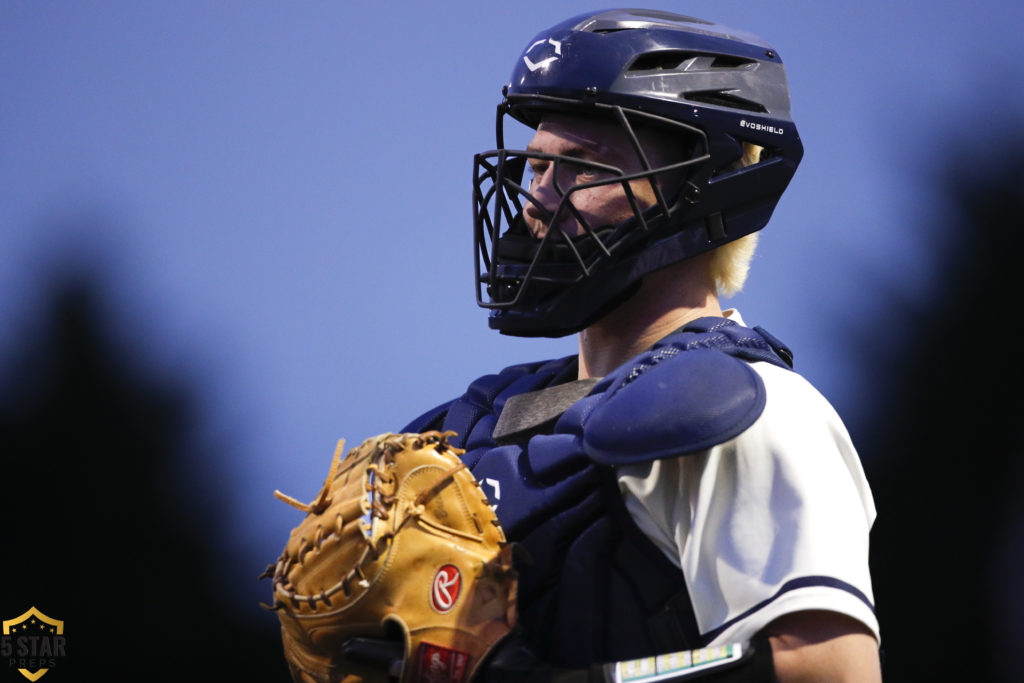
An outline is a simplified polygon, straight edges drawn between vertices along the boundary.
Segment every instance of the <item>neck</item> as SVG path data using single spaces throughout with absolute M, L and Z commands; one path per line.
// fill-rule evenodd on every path
M 638 293 L 579 334 L 579 378 L 603 377 L 627 360 L 647 349 L 660 339 L 689 322 L 701 317 L 722 315 L 713 279 L 708 275 L 707 258 L 697 257 L 647 275 Z

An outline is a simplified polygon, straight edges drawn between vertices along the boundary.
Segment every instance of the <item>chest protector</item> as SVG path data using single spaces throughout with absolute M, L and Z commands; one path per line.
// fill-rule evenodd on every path
M 765 361 L 784 367 L 792 365 L 790 351 L 760 328 L 749 329 L 723 318 L 702 318 L 673 333 L 592 386 L 588 393 L 551 421 L 495 440 L 495 426 L 509 398 L 574 381 L 577 373 L 577 357 L 513 366 L 474 381 L 463 396 L 420 417 L 403 431 L 442 429 L 458 432 L 452 443 L 467 450 L 463 457 L 488 494 L 509 539 L 523 547 L 530 559 L 520 567 L 518 611 L 525 636 L 538 656 L 555 665 L 578 667 L 593 663 L 629 659 L 703 646 L 681 571 L 634 525 L 618 489 L 615 467 L 696 453 L 737 436 L 757 420 L 765 405 L 765 387 L 748 362 Z

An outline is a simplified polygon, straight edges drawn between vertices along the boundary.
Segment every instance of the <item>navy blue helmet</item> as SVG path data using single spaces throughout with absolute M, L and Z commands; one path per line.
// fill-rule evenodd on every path
M 538 34 L 518 58 L 497 113 L 497 149 L 474 156 L 474 226 L 478 304 L 491 310 L 489 325 L 507 335 L 560 337 L 584 329 L 634 293 L 647 274 L 764 228 L 801 159 L 802 144 L 790 115 L 787 79 L 777 52 L 756 36 L 698 19 L 659 11 L 621 9 L 574 17 Z M 542 206 L 523 179 L 528 161 L 541 155 L 546 163 L 581 164 L 579 159 L 504 148 L 506 116 L 534 128 L 551 113 L 610 121 L 620 126 L 637 153 L 641 174 L 603 165 L 600 181 L 558 189 L 560 204 L 542 237 L 530 235 L 522 218 L 525 205 Z M 607 183 L 620 184 L 630 198 L 634 216 L 615 225 L 589 225 L 572 205 L 574 192 Z M 636 133 L 651 129 L 685 154 L 664 166 L 651 166 Z M 639 178 L 650 183 L 657 201 L 646 207 L 634 199 L 629 186 Z M 557 228 L 557 215 L 574 214 L 582 229 L 579 235 L 567 235 Z M 763 148 L 758 162 L 745 166 L 739 163 L 745 142 Z M 657 179 L 673 178 L 671 186 Z

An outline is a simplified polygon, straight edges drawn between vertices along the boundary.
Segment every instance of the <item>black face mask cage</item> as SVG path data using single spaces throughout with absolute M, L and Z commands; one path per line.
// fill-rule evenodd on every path
M 657 177 L 704 163 L 711 158 L 707 137 L 700 129 L 670 119 L 609 105 L 589 104 L 586 110 L 592 115 L 595 111 L 619 123 L 634 151 L 643 170 L 629 175 L 613 166 L 566 156 L 504 149 L 503 119 L 513 107 L 507 99 L 498 109 L 496 137 L 500 148 L 474 156 L 474 232 L 478 306 L 493 309 L 530 308 L 575 282 L 591 276 L 597 267 L 669 231 L 686 204 L 689 181 L 681 181 L 679 189 L 667 201 Z M 573 194 L 593 187 L 620 184 L 634 215 L 615 226 L 592 226 L 579 212 L 572 201 Z M 694 142 L 686 160 L 653 169 L 629 118 L 690 138 Z M 528 159 L 544 160 L 554 165 L 554 188 L 559 197 L 559 206 L 550 213 L 522 182 Z M 561 164 L 597 171 L 609 177 L 565 188 L 560 186 L 558 169 Z M 523 219 L 524 205 L 533 204 L 546 216 L 547 228 L 542 237 L 531 237 Z M 577 101 L 545 96 L 530 96 L 531 106 L 546 105 L 562 112 L 580 108 Z M 636 180 L 648 180 L 655 198 L 654 204 L 645 208 L 638 203 L 630 183 Z M 572 214 L 583 233 L 569 237 L 557 225 L 560 219 Z

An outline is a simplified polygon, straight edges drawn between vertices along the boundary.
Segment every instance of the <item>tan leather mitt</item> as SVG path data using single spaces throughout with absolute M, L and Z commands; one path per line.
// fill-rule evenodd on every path
M 387 681 L 388 668 L 351 652 L 352 639 L 366 638 L 397 641 L 402 663 L 390 672 L 406 683 L 461 683 L 468 680 L 494 645 L 513 628 L 516 584 L 509 546 L 485 495 L 446 439 L 454 433 L 429 432 L 422 434 L 385 434 L 367 440 L 339 461 L 344 442 L 339 442 L 329 474 L 317 498 L 307 506 L 276 491 L 276 496 L 309 514 L 293 532 L 281 556 L 266 572 L 273 577 L 274 608 L 281 620 L 284 651 L 295 682 Z

